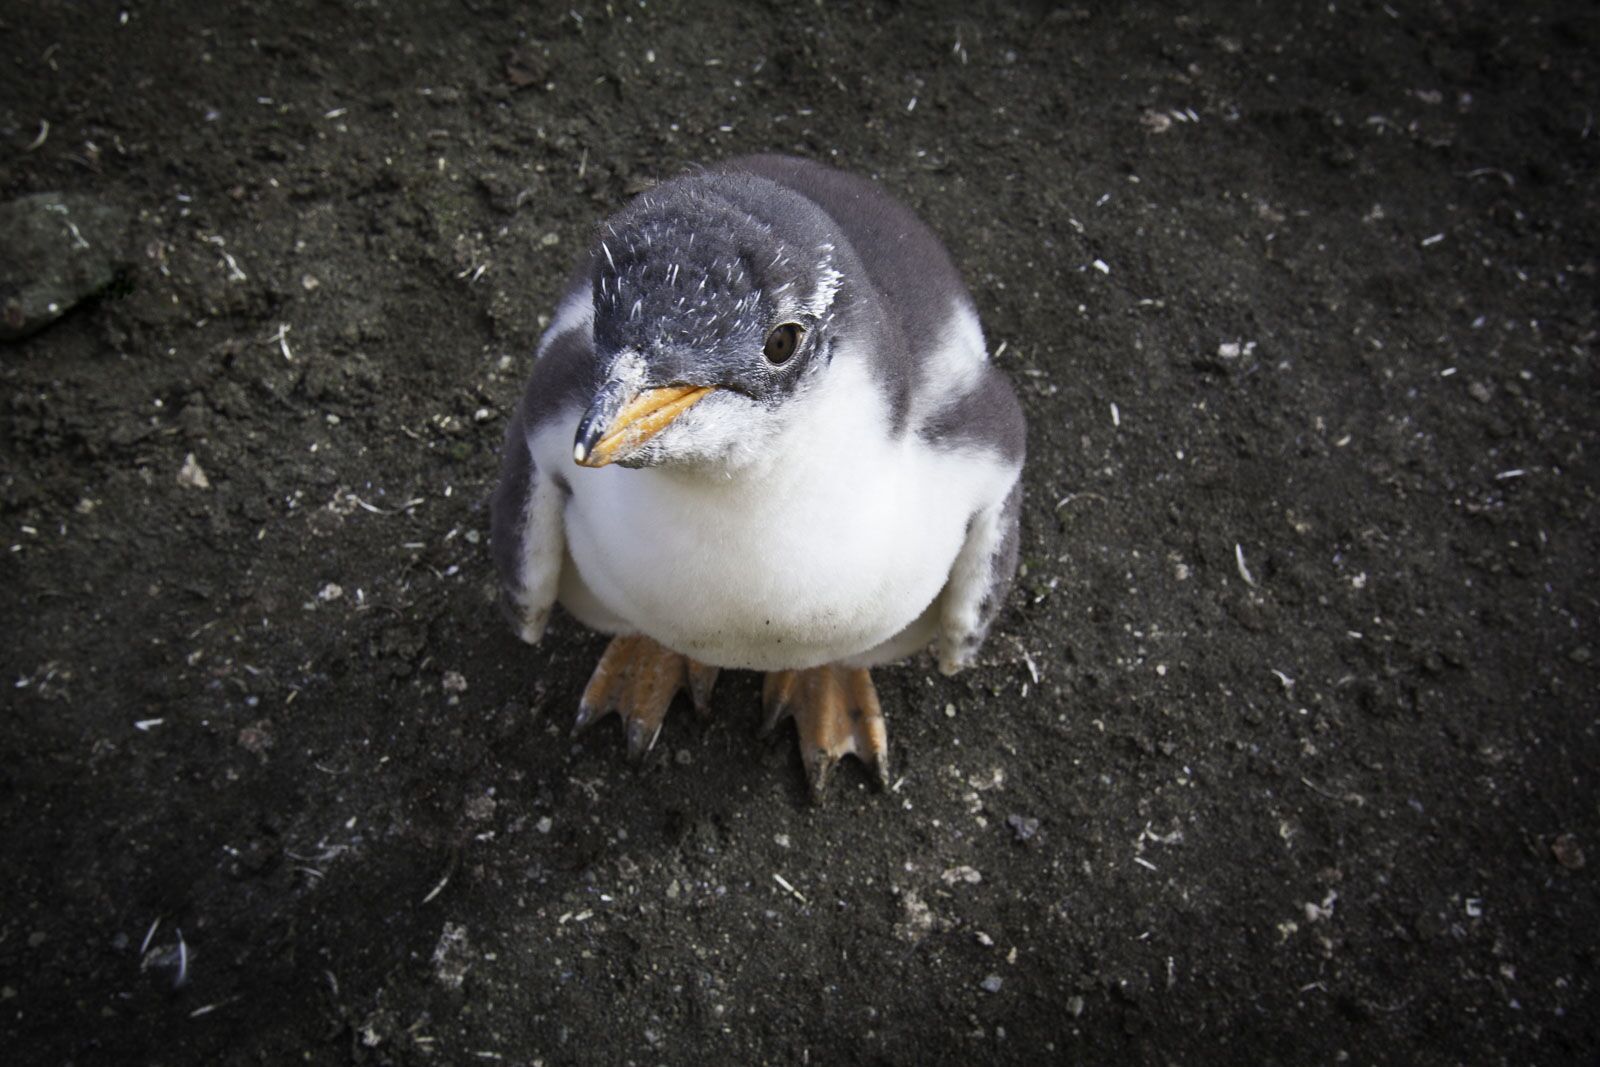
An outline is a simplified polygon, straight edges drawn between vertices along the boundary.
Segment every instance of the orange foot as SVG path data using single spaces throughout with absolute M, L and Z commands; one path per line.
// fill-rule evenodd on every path
M 678 691 L 687 689 L 700 716 L 709 716 L 709 699 L 719 669 L 704 666 L 642 635 L 615 636 L 603 654 L 581 698 L 580 707 L 573 729 L 574 737 L 595 721 L 616 710 L 624 721 L 629 759 L 636 762 L 652 749 L 671 701 Z
M 807 670 L 770 672 L 766 675 L 763 695 L 767 716 L 762 733 L 770 732 L 783 718 L 792 717 L 796 722 L 802 755 L 814 803 L 822 801 L 827 780 L 836 764 L 848 753 L 865 762 L 880 786 L 887 786 L 889 776 L 885 720 L 868 670 L 828 665 Z

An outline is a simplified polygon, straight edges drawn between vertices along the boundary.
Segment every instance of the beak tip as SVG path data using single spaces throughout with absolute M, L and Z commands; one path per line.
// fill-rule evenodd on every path
M 708 386 L 676 386 L 654 387 L 641 392 L 636 389 L 619 389 L 614 382 L 604 389 L 580 424 L 573 451 L 574 462 L 579 466 L 599 468 L 632 454 L 715 388 Z

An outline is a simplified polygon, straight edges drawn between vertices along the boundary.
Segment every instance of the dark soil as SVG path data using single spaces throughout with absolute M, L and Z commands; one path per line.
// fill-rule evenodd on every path
M 898 4 L 469 3 L 32 3 L 0 8 L 0 200 L 46 191 L 94 194 L 133 210 L 135 266 L 46 331 L 0 349 L 5 703 L 0 1038 L 10 1063 L 378 1063 L 1593 1063 L 1600 1052 L 1600 655 L 1597 566 L 1600 23 L 1592 5 L 1338 3 L 1027 7 L 987 13 Z M 629 768 L 614 719 L 573 743 L 566 730 L 602 640 L 560 617 L 540 648 L 521 646 L 494 608 L 485 505 L 505 424 L 564 273 L 602 215 L 688 164 L 756 150 L 793 151 L 876 176 L 947 238 L 1030 418 L 1023 576 L 979 669 L 946 681 L 925 660 L 878 672 L 898 781 L 881 793 L 851 764 L 813 809 L 791 736 L 757 739 L 759 679 L 727 677 L 708 725 L 681 708 L 643 769 Z

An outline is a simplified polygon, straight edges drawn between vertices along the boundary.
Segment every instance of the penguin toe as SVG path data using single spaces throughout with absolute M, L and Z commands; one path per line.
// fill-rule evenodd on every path
M 764 682 L 765 723 L 762 732 L 769 732 L 787 717 L 794 720 L 812 801 L 819 804 L 827 797 L 827 785 L 837 764 L 848 754 L 862 761 L 879 787 L 887 787 L 889 775 L 886 723 L 868 670 L 827 665 L 806 670 L 770 672 Z
M 582 696 L 572 732 L 575 737 L 594 722 L 615 711 L 622 718 L 629 760 L 639 762 L 654 746 L 671 703 L 679 691 L 689 691 L 696 709 L 704 716 L 709 714 L 709 700 L 717 669 L 706 667 L 642 635 L 625 635 L 614 638 L 601 657 Z

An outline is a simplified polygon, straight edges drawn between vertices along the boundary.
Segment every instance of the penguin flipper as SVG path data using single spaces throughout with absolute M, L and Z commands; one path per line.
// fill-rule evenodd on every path
M 981 510 L 972 519 L 965 543 L 954 565 L 940 602 L 939 663 L 941 673 L 949 676 L 970 665 L 1005 600 L 1017 568 L 1020 532 L 1021 483 L 1020 477 L 1000 504 Z
M 511 420 L 504 447 L 500 480 L 491 498 L 491 550 L 500 584 L 500 606 L 521 639 L 536 645 L 542 636 L 556 597 L 566 550 L 562 516 L 565 494 L 554 478 L 546 477 L 534 462 L 529 446 L 524 411 L 520 408 Z
M 563 422 L 575 429 L 581 412 L 596 388 L 599 372 L 593 348 L 592 313 L 587 282 L 580 272 L 570 281 L 552 322 L 539 342 L 532 374 L 507 430 L 498 485 L 491 497 L 491 549 L 501 588 L 500 606 L 523 641 L 536 645 L 541 637 L 560 589 L 568 557 L 563 517 L 570 490 L 559 460 L 546 452 L 536 461 L 533 451 L 535 438 Z

